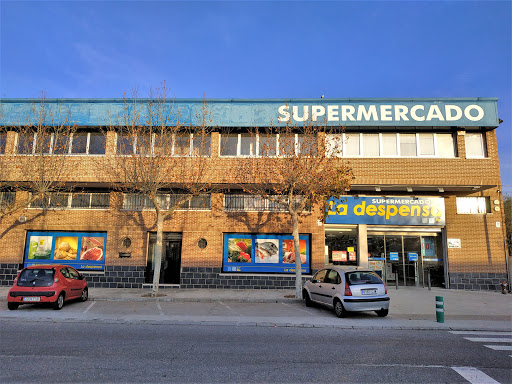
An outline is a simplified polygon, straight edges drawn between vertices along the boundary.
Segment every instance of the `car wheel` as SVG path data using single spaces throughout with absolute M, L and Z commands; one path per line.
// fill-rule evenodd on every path
M 80 301 L 84 302 L 88 300 L 88 288 L 84 288 L 83 292 L 82 290 L 82 294 L 80 300 Z
M 305 300 L 305 303 L 307 307 L 312 307 L 313 305 L 313 303 L 310 298 L 309 294 L 305 289 L 303 292 L 303 296 Z
M 64 304 L 64 293 L 60 293 L 56 301 L 53 306 L 53 309 L 58 310 L 62 309 L 62 308 Z
M 386 317 L 388 314 L 389 310 L 387 309 L 383 309 L 376 311 L 376 312 L 379 317 Z
M 8 309 L 11 310 L 16 310 L 18 308 L 19 304 L 10 302 L 8 302 Z
M 334 302 L 334 311 L 337 317 L 341 318 L 345 317 L 347 313 L 343 306 L 342 302 L 338 299 L 337 298 Z

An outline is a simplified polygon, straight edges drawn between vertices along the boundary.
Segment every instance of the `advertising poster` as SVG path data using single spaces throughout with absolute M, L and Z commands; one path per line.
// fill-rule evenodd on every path
M 295 264 L 295 260 L 294 241 L 292 240 L 282 240 L 283 252 L 283 257 L 282 261 L 285 263 Z M 300 255 L 301 259 L 301 264 L 306 264 L 307 256 L 307 244 L 306 240 L 299 240 Z
M 29 231 L 27 234 L 24 265 L 27 266 L 41 264 L 62 264 L 69 265 L 79 270 L 104 270 L 104 256 L 107 233 L 54 232 L 35 232 Z
M 399 259 L 399 253 L 397 252 L 390 252 L 390 261 L 398 261 Z
M 349 261 L 356 261 L 356 252 L 349 252 Z
M 418 259 L 418 253 L 414 252 L 408 252 L 408 257 L 409 261 L 417 261 Z
M 289 235 L 271 234 L 235 234 L 224 234 L 224 243 L 223 272 L 286 273 L 295 273 L 295 258 L 293 236 Z M 310 273 L 310 240 L 309 235 L 300 235 L 299 242 L 302 270 L 303 273 Z
M 332 261 L 345 262 L 347 261 L 347 252 L 345 251 L 332 251 Z

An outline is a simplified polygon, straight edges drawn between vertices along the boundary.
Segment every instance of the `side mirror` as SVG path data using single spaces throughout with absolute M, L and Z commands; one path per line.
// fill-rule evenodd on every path
M 83 280 L 84 278 L 84 276 L 80 274 L 79 276 L 79 280 Z
M 311 283 L 315 283 L 313 284 L 318 283 L 318 280 L 313 279 L 312 278 Z

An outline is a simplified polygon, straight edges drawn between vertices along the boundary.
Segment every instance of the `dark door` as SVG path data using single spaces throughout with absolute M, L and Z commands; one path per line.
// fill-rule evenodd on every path
M 162 272 L 160 282 L 164 284 L 180 284 L 181 258 L 181 241 L 171 240 L 173 241 L 165 241 L 164 244 L 165 251 L 163 259 Z

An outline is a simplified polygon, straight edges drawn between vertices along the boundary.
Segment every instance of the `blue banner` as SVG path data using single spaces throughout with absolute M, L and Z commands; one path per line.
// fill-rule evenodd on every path
M 289 235 L 273 234 L 249 234 L 232 233 L 228 234 L 224 234 L 224 245 L 223 272 L 247 272 L 284 273 L 295 274 L 295 254 L 294 249 L 293 236 Z M 309 235 L 299 235 L 299 242 L 301 259 L 302 273 L 310 273 L 311 269 L 310 256 L 310 240 Z
M 445 225 L 445 210 L 443 198 L 429 197 L 422 198 L 402 197 L 371 197 L 345 196 L 339 199 L 331 198 L 328 202 L 328 208 L 326 220 L 326 224 L 362 224 L 385 225 L 406 225 L 439 226 Z
M 24 261 L 25 266 L 48 264 L 61 264 L 68 265 L 80 270 L 104 270 L 105 260 L 105 250 L 107 237 L 107 233 L 73 232 L 51 232 L 43 231 L 39 232 L 29 231 L 27 237 Z

